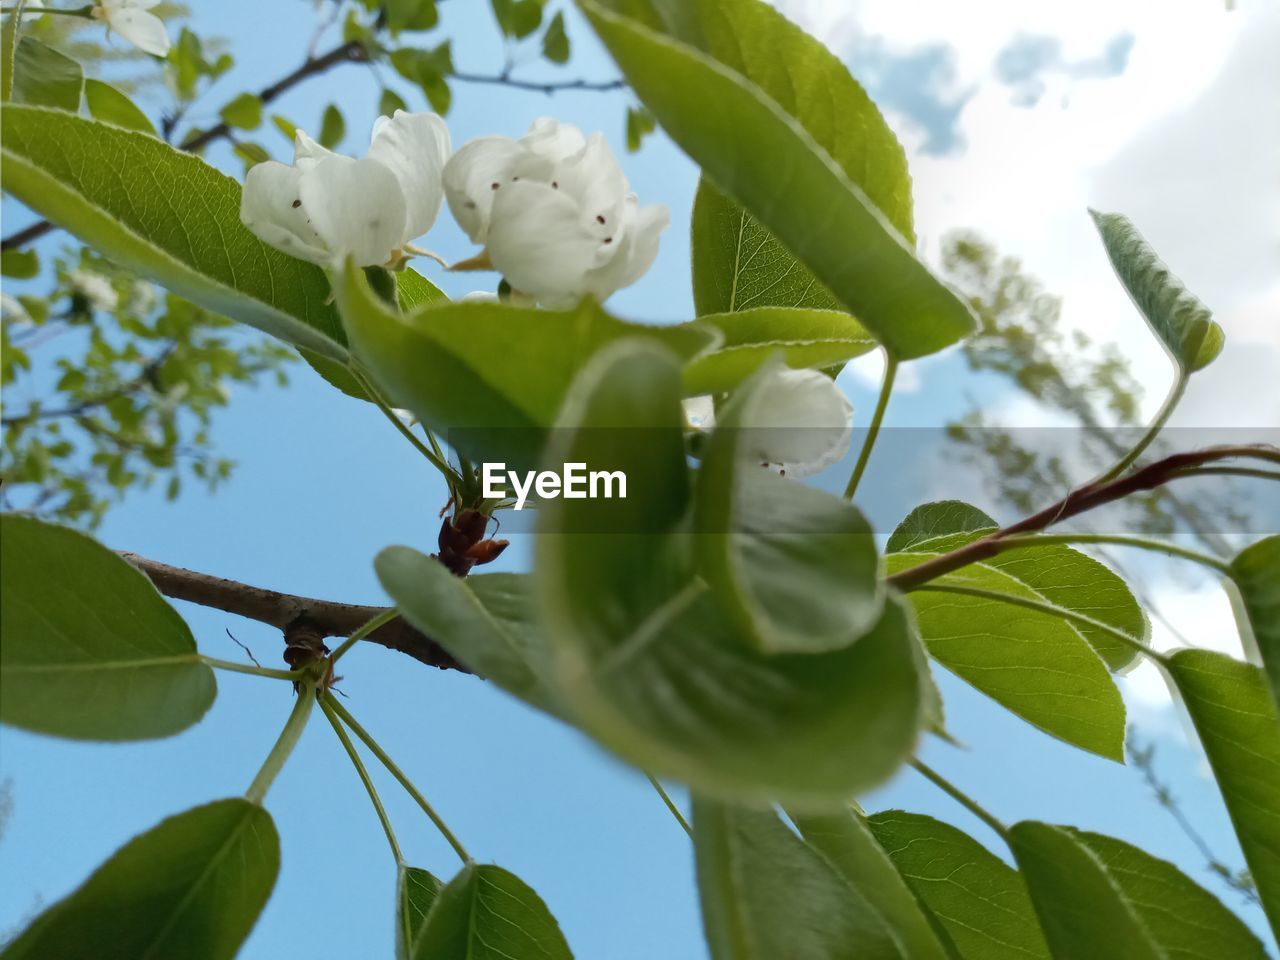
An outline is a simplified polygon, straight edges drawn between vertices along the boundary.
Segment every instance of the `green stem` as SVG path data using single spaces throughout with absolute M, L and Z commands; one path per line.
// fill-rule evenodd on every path
M 672 815 L 690 838 L 693 836 L 691 827 L 682 813 L 658 780 L 653 775 L 646 772 L 646 776 L 653 787 L 665 804 Z
M 998 819 L 966 794 L 924 763 L 918 759 L 912 759 L 911 764 L 920 773 L 966 808 L 990 827 L 1007 843 L 1009 839 L 1009 829 Z
M 365 373 L 353 364 L 348 367 L 354 377 L 383 414 L 396 428 L 442 475 L 451 484 L 459 479 L 442 456 L 436 454 L 414 434 L 394 412 L 376 387 Z
M 1228 576 L 1232 573 L 1229 564 L 1213 556 L 1162 541 L 1135 536 L 1095 534 L 1030 534 L 1003 538 L 999 542 L 999 552 L 1010 549 L 1033 547 L 1038 544 L 1107 544 L 1133 547 L 1162 553 L 1199 563 Z
M 199 654 L 199 658 L 203 663 L 221 670 L 283 680 L 297 681 L 302 675 L 303 671 L 291 671 L 253 666 L 219 659 Z
M 1047 602 L 982 588 L 929 582 L 916 587 L 915 591 L 941 592 L 982 598 L 1021 607 L 1055 616 L 1081 626 L 1085 626 L 1107 634 L 1140 653 L 1163 664 L 1166 658 L 1129 634 L 1106 623 L 1068 609 Z
M 93 7 L 91 5 L 80 8 L 70 9 L 60 9 L 40 7 L 23 11 L 25 15 L 32 16 L 42 14 L 59 15 L 87 19 L 96 19 L 93 13 Z M 21 7 L 12 7 L 0 8 L 0 15 L 9 14 L 18 11 Z
M 393 607 L 382 612 L 357 629 L 338 646 L 330 656 L 330 664 L 335 664 L 354 644 L 363 639 L 398 616 L 398 610 Z
M 314 682 L 307 682 L 302 685 L 293 709 L 277 740 L 246 793 L 246 799 L 260 806 L 269 788 L 295 747 L 307 723 L 313 705 L 316 699 Z
M 882 385 L 874 413 L 852 474 L 844 493 L 845 499 L 852 499 L 868 464 L 871 453 L 878 436 L 895 380 L 899 361 L 886 351 L 886 361 Z
M 463 862 L 467 863 L 471 861 L 471 857 L 442 819 L 414 785 L 378 744 L 351 715 L 341 703 L 329 700 L 330 708 L 341 718 L 343 722 L 369 749 L 423 810 Z
M 1179 478 L 1212 475 L 1230 476 L 1265 480 L 1280 481 L 1280 471 L 1272 471 L 1252 468 L 1225 466 L 1205 466 L 1185 470 L 1174 475 Z
M 320 701 L 320 706 L 355 768 L 370 798 L 388 841 L 397 865 L 403 865 L 405 861 L 387 814 L 378 794 L 368 773 L 355 748 L 333 709 L 330 703 L 330 696 L 326 693 Z
M 1123 474 L 1154 441 L 1163 428 L 1185 392 L 1189 379 L 1188 375 L 1180 371 L 1176 380 L 1152 423 L 1138 443 L 1105 473 L 1096 479 L 1093 483 L 1103 483 L 1113 480 Z

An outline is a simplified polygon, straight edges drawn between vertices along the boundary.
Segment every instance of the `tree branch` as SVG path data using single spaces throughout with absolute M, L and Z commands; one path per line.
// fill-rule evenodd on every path
M 343 44 L 318 57 L 310 58 L 289 74 L 260 91 L 257 95 L 265 106 L 305 79 L 324 72 L 337 64 L 345 62 L 362 62 L 368 59 L 367 51 L 360 41 L 354 40 Z M 46 220 L 41 220 L 0 240 L 0 250 L 16 249 L 25 246 L 54 229 L 55 225 Z M 232 131 L 230 125 L 224 122 L 183 141 L 178 148 L 184 151 L 194 152 L 214 141 L 224 138 Z
M 122 550 L 119 555 L 145 574 L 161 592 L 167 596 L 245 617 L 280 629 L 291 646 L 307 640 L 348 635 L 388 608 L 344 603 L 298 596 L 161 563 Z M 371 633 L 366 639 L 435 667 L 471 672 L 437 643 L 417 630 L 400 617 Z
M 1245 457 L 1280 463 L 1280 449 L 1267 445 L 1246 445 L 1242 446 L 1221 446 L 1169 456 L 1113 480 L 1091 482 L 1069 493 L 1063 499 L 1039 512 L 978 540 L 888 577 L 886 583 L 905 593 L 943 575 L 996 555 L 1005 547 L 1004 539 L 1015 535 L 1038 532 L 1067 519 L 1138 492 L 1154 489 L 1172 480 L 1188 475 L 1186 471 L 1214 461 Z
M 462 71 L 453 71 L 447 76 L 465 82 L 505 86 L 517 89 L 544 93 L 549 96 L 561 91 L 582 91 L 605 92 L 623 89 L 627 86 L 625 79 L 620 78 L 607 81 L 589 81 L 582 78 L 570 81 L 545 82 L 516 79 L 505 73 L 490 75 L 475 74 Z

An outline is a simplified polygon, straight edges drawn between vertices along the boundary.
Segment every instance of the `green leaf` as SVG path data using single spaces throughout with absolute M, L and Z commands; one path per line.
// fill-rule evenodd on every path
M 12 97 L 12 102 L 56 108 L 74 113 L 80 109 L 81 97 L 84 81 L 82 70 L 78 62 L 30 36 L 23 36 L 18 40 L 15 52 Z
M 335 278 L 336 295 L 353 348 L 391 399 L 433 429 L 453 430 L 449 440 L 472 460 L 504 460 L 512 470 L 533 468 L 575 372 L 603 345 L 625 337 L 641 337 L 662 342 L 688 358 L 715 344 L 715 331 L 691 325 L 658 327 L 616 320 L 589 299 L 567 311 L 519 308 L 499 303 L 476 302 L 430 305 L 402 315 L 391 310 L 372 294 L 361 270 L 348 270 Z
M 218 801 L 175 815 L 130 841 L 94 872 L 80 888 L 44 912 L 3 952 L 3 960 L 110 956 L 114 960 L 145 960 L 162 957 L 181 957 L 185 960 L 230 960 L 248 935 L 273 888 L 279 867 L 279 841 L 270 815 L 260 806 L 238 798 Z
M 262 118 L 263 103 L 259 96 L 246 92 L 238 95 L 225 105 L 220 112 L 221 119 L 230 126 L 247 130 L 257 129 L 261 124 Z M 328 122 L 328 114 L 326 110 L 326 122 Z M 334 142 L 341 139 L 340 134 Z M 337 121 L 341 124 L 340 114 Z M 332 146 L 333 142 L 325 145 Z
M 1261 943 L 1245 924 L 1213 895 L 1194 882 L 1175 866 L 1121 840 L 1072 828 L 1062 828 L 1095 856 L 1154 941 L 1168 956 L 1196 960 L 1215 960 L 1225 957 L 1241 960 L 1266 960 L 1267 955 Z
M 546 463 L 583 462 L 603 470 L 622 470 L 629 479 L 626 500 L 553 499 L 540 509 L 534 574 L 547 636 L 552 638 L 557 690 L 580 726 L 623 757 L 657 775 L 682 780 L 707 793 L 828 806 L 883 780 L 906 759 L 921 726 L 925 679 L 907 617 L 898 602 L 888 603 L 878 625 L 850 647 L 830 654 L 771 656 L 758 653 L 723 614 L 693 568 L 693 549 L 685 524 L 690 495 L 683 441 L 678 358 L 656 345 L 628 342 L 609 345 L 589 362 L 573 385 L 548 451 Z
M 698 357 L 685 368 L 685 395 L 726 392 L 742 382 L 770 357 L 780 354 L 789 366 L 796 368 L 826 368 L 864 354 L 877 347 L 877 342 L 865 328 L 849 314 L 840 311 L 766 307 L 733 313 L 714 314 L 700 317 L 698 323 L 714 327 L 723 334 L 723 343 L 718 349 Z
M 1175 652 L 1165 663 L 1196 729 L 1222 794 L 1238 839 L 1273 932 L 1280 938 L 1280 808 L 1275 799 L 1280 793 L 1280 719 L 1263 670 L 1212 651 L 1189 649 Z
M 879 910 L 848 882 L 827 859 L 796 836 L 772 811 L 734 808 L 696 797 L 693 806 L 693 828 L 698 880 L 705 934 L 714 960 L 917 960 L 893 936 Z
M 1026 820 L 1010 828 L 1009 843 L 1025 881 L 1054 960 L 1167 960 L 1166 955 L 1100 860 L 1088 847 L 1078 841 L 1070 829 Z
M 570 42 L 565 29 L 563 11 L 557 11 L 542 37 L 542 49 L 544 57 L 555 64 L 566 64 L 570 57 Z
M 428 871 L 419 868 L 399 865 L 397 878 L 396 943 L 396 960 L 409 960 L 409 948 L 420 931 L 429 912 L 444 885 L 441 881 Z
M 628 153 L 633 153 L 639 150 L 645 137 L 653 132 L 656 127 L 656 121 L 652 114 L 644 107 L 632 107 L 628 106 L 626 114 L 625 134 Z
M 926 542 L 960 533 L 989 533 L 999 526 L 989 515 L 975 507 L 958 500 L 947 500 L 923 504 L 912 510 L 898 525 L 888 539 L 885 549 L 887 553 L 907 552 Z
M 403 76 L 420 87 L 434 110 L 441 115 L 447 114 L 451 103 L 451 92 L 446 79 L 453 71 L 451 41 L 445 41 L 433 49 L 411 48 L 401 48 L 391 53 L 392 66 Z
M 856 506 L 832 494 L 767 472 L 751 461 L 743 445 L 751 446 L 751 425 L 761 420 L 762 387 L 777 368 L 769 363 L 745 383 L 717 413 L 717 427 L 705 445 L 697 483 L 694 521 L 700 568 L 719 605 L 757 649 L 766 653 L 818 653 L 847 647 L 879 621 L 884 596 L 879 574 L 879 556 L 870 526 Z
M 899 196 L 906 210 L 910 202 L 900 146 L 868 133 L 868 122 L 849 123 L 846 117 L 854 82 L 846 76 L 839 108 L 828 88 L 835 75 L 832 57 L 759 0 L 735 0 L 666 7 L 671 16 L 663 17 L 651 3 L 581 0 L 580 4 L 641 100 L 719 189 L 740 203 L 897 356 L 904 359 L 928 355 L 971 333 L 976 323 L 968 307 L 920 262 L 902 233 L 903 216 L 878 208 L 875 197 Z M 826 113 L 830 131 L 853 151 L 864 141 L 873 147 L 859 156 L 859 179 L 844 169 L 821 140 L 820 123 L 798 107 L 792 116 L 786 105 L 812 102 Z M 801 300 L 751 300 L 720 294 L 698 305 L 714 313 L 749 306 L 835 306 Z M 883 194 L 873 177 L 882 176 L 890 185 Z M 733 256 L 739 263 L 753 254 L 741 248 Z M 749 58 L 741 52 L 754 42 Z
M 893 810 L 870 815 L 868 825 L 910 887 L 940 923 L 965 960 L 1048 960 L 1049 954 L 1024 883 L 1017 871 L 961 830 L 928 816 Z
M 1150 638 L 1150 621 L 1123 579 L 1103 564 L 1067 545 L 1031 542 L 1023 549 L 1005 552 L 983 561 L 984 565 L 995 568 L 1026 585 L 1053 604 L 1105 623 L 1144 643 Z M 937 554 L 952 550 L 995 531 L 997 523 L 980 510 L 960 501 L 942 501 L 918 506 L 897 527 L 886 546 L 889 553 L 914 552 Z M 1072 624 L 1112 670 L 1120 671 L 1132 664 L 1138 655 L 1134 649 L 1103 630 L 1086 625 Z
M 329 104 L 325 109 L 322 116 L 321 128 L 317 139 L 321 146 L 331 149 L 336 146 L 344 139 L 346 130 L 345 121 L 341 112 L 335 104 Z
M 271 120 L 276 129 L 288 140 L 291 145 L 295 142 L 298 129 L 298 126 L 291 121 L 279 114 L 272 114 Z
M 1134 303 L 1184 375 L 1205 367 L 1217 357 L 1224 345 L 1224 332 L 1213 319 L 1211 311 L 1176 278 L 1130 221 L 1121 214 L 1107 214 L 1090 210 L 1113 268 Z
M 1231 576 L 1240 592 L 1251 630 L 1253 643 L 1261 659 L 1269 681 L 1273 699 L 1280 705 L 1280 536 L 1272 535 L 1243 550 L 1231 563 Z
M 542 709 L 556 713 L 549 675 L 550 654 L 537 622 L 531 578 L 528 574 L 496 573 L 457 578 L 439 560 L 404 546 L 390 546 L 379 553 L 374 564 L 379 580 L 407 621 L 437 642 L 470 669 L 510 693 Z
M 380 94 L 379 105 L 379 115 L 393 116 L 397 110 L 406 111 L 408 110 L 407 104 L 395 91 L 384 88 Z
M 246 323 L 341 363 L 347 362 L 345 339 L 334 309 L 326 303 L 330 288 L 322 270 L 267 247 L 239 223 L 240 186 L 200 159 L 170 147 L 154 137 L 44 108 L 8 105 L 1 116 L 4 189 L 42 215 L 124 266 L 209 310 Z M 170 191 L 156 190 L 156 182 L 174 185 Z
M 94 119 L 114 124 L 129 130 L 155 135 L 155 129 L 148 117 L 123 93 L 111 86 L 96 79 L 86 78 L 84 89 L 85 99 L 90 113 Z
M 39 255 L 34 249 L 7 249 L 0 252 L 0 275 L 18 279 L 29 279 L 36 276 L 39 271 Z
M 403 31 L 418 31 L 434 29 L 438 22 L 438 13 L 435 0 L 387 0 L 385 7 L 388 26 L 394 34 Z
M 414 941 L 409 955 L 412 960 L 444 960 L 448 958 L 487 958 L 513 960 L 572 960 L 572 954 L 555 919 L 538 895 L 515 875 L 497 866 L 469 863 L 438 894 Z
M 1029 610 L 981 597 L 917 590 L 907 595 L 916 613 L 919 631 L 931 657 L 1006 708 L 1046 732 L 1083 749 L 1122 762 L 1124 754 L 1125 706 L 1104 662 L 1070 623 L 1050 614 Z M 1004 570 L 978 562 L 935 581 L 938 585 L 960 585 L 1046 602 L 1045 596 Z M 887 569 L 891 574 L 933 557 L 935 553 L 911 552 L 887 555 Z
M 833 814 L 795 815 L 791 818 L 807 844 L 822 854 L 851 887 L 876 910 L 899 945 L 903 956 L 915 960 L 946 960 L 950 955 L 931 924 L 931 920 L 861 815 L 850 808 Z
M 144 575 L 108 549 L 77 531 L 8 513 L 0 519 L 0 577 L 4 598 L 0 613 L 0 720 L 26 729 L 78 739 L 129 740 L 164 737 L 185 729 L 200 720 L 214 699 L 216 688 L 212 670 L 200 661 L 189 628 Z

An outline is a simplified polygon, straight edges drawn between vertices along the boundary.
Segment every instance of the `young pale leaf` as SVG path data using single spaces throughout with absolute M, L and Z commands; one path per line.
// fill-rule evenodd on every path
M 0 119 L 4 190 L 119 263 L 210 310 L 251 325 L 342 364 L 347 358 L 344 336 L 334 309 L 327 303 L 330 288 L 322 270 L 267 247 L 240 224 L 240 185 L 193 155 L 178 151 L 152 136 L 40 107 L 7 105 Z
M 220 118 L 230 126 L 246 130 L 253 130 L 260 126 L 262 121 L 263 101 L 252 93 L 245 92 L 240 94 L 227 103 L 220 111 Z
M 77 61 L 29 36 L 23 36 L 18 40 L 15 53 L 12 101 L 37 106 L 53 107 L 64 111 L 79 112 L 84 81 L 82 69 Z
M 321 146 L 331 149 L 335 147 L 344 139 L 346 130 L 344 117 L 338 107 L 330 103 L 325 109 L 322 116 L 321 128 L 317 139 Z
M 397 884 L 396 933 L 396 960 L 409 960 L 409 950 L 421 929 L 428 914 L 444 885 L 431 873 L 420 868 L 401 865 L 398 869 Z
M 469 863 L 437 894 L 429 912 L 417 932 L 409 952 L 410 960 L 445 960 L 449 958 L 492 958 L 496 960 L 572 960 L 572 954 L 555 919 L 544 903 L 530 887 L 513 874 L 497 866 Z
M 1017 715 L 1050 734 L 1083 749 L 1120 761 L 1124 755 L 1125 707 L 1104 662 L 1070 623 L 1050 614 L 1029 610 L 982 597 L 918 590 L 907 595 L 915 610 L 921 636 L 932 658 Z M 1046 603 L 1044 595 L 1000 568 L 977 562 L 937 580 L 938 585 L 964 585 Z M 909 552 L 887 555 L 887 568 L 892 574 L 938 554 Z
M 1272 931 L 1280 938 L 1280 806 L 1275 799 L 1280 796 L 1280 719 L 1263 670 L 1214 651 L 1189 649 L 1176 652 L 1165 663 L 1195 726 L 1221 792 Z
M 536 548 L 535 579 L 547 637 L 552 637 L 556 687 L 580 726 L 623 757 L 659 775 L 687 781 L 706 793 L 786 800 L 799 806 L 830 805 L 885 779 L 909 755 L 921 725 L 924 682 L 917 644 L 903 608 L 888 603 L 878 625 L 851 646 L 830 654 L 772 656 L 759 653 L 720 610 L 693 568 L 691 539 L 683 526 L 691 498 L 683 443 L 679 364 L 670 352 L 648 343 L 611 344 L 589 362 L 572 388 L 548 454 L 548 463 L 583 462 L 603 470 L 624 470 L 629 480 L 626 500 L 554 500 L 542 507 Z
M 822 854 L 851 887 L 877 911 L 905 957 L 915 960 L 948 960 L 950 954 L 932 925 L 929 917 L 861 815 L 850 807 L 838 813 L 802 815 L 792 815 L 791 819 L 808 845 Z
M 683 26 L 697 29 L 697 16 L 666 19 L 649 3 L 624 3 L 619 0 L 581 0 L 580 4 L 641 100 L 717 186 L 741 204 L 792 252 L 894 355 L 906 359 L 928 355 L 958 341 L 974 329 L 975 321 L 967 305 L 921 263 L 906 240 L 856 182 L 800 122 L 774 100 L 750 77 L 695 45 Z M 757 0 L 734 0 L 705 7 L 721 17 L 742 7 L 765 23 L 766 7 Z M 762 33 L 758 35 L 768 60 L 757 69 L 778 71 L 774 34 Z M 821 69 L 807 78 L 814 92 L 805 96 L 830 102 Z M 849 126 L 850 143 L 865 135 L 859 126 Z M 791 64 L 779 72 L 778 84 L 789 83 Z M 767 304 L 760 302 L 734 302 L 734 308 Z M 783 305 L 831 306 L 800 301 Z M 691 13 L 682 5 L 669 10 Z
M 403 314 L 392 311 L 373 294 L 360 270 L 347 270 L 335 279 L 339 308 L 355 351 L 397 406 L 406 407 L 432 429 L 454 430 L 448 439 L 471 459 L 505 461 L 512 469 L 532 469 L 570 383 L 580 367 L 603 345 L 624 337 L 647 338 L 665 344 L 687 359 L 716 344 L 716 331 L 695 325 L 649 326 L 617 320 L 589 299 L 566 312 L 521 308 L 499 303 L 473 302 L 435 305 Z
M 696 797 L 693 806 L 693 827 L 698 881 L 705 933 L 713 960 L 916 960 L 890 930 L 879 910 L 824 857 L 789 830 L 772 810 L 740 809 Z
M 966 960 L 1049 960 L 1049 954 L 1025 885 L 1018 872 L 961 830 L 928 816 L 893 810 L 870 815 L 868 826 L 909 886 L 936 918 Z
M 1011 827 L 1009 842 L 1027 886 L 1054 960 L 1168 960 L 1165 952 L 1097 855 L 1068 829 L 1026 820 Z
M 765 471 L 743 449 L 751 444 L 751 424 L 761 420 L 762 387 L 776 372 L 777 364 L 767 364 L 736 391 L 717 414 L 717 428 L 706 443 L 697 482 L 694 524 L 700 571 L 712 588 L 716 601 L 757 649 L 766 653 L 817 653 L 846 647 L 878 622 L 883 603 L 883 589 L 879 574 L 879 556 L 870 526 L 857 508 L 844 499 Z
M 1237 960 L 1266 960 L 1267 954 L 1261 943 L 1242 921 L 1213 895 L 1194 882 L 1175 866 L 1123 841 L 1103 835 L 1066 828 L 1062 828 L 1096 857 L 1158 946 L 1171 958 L 1182 960 L 1216 960 L 1227 957 Z
M 84 93 L 89 112 L 95 120 L 111 123 L 129 130 L 155 135 L 155 128 L 145 114 L 125 95 L 113 87 L 98 80 L 89 78 L 85 80 Z
M 169 956 L 186 960 L 231 960 L 254 925 L 273 888 L 279 867 L 279 840 L 270 815 L 259 805 L 237 798 L 214 802 L 171 817 L 123 846 L 76 891 L 44 912 L 0 955 L 5 960 L 47 960 L 51 958 L 110 957 L 114 960 L 153 960 Z
M 459 579 L 435 558 L 401 545 L 384 549 L 375 559 L 375 569 L 382 585 L 407 621 L 435 640 L 470 669 L 515 696 L 549 712 L 556 713 L 548 677 L 550 660 L 547 646 L 537 624 L 531 578 L 528 574 L 481 574 Z
M 189 627 L 142 573 L 83 533 L 9 513 L 0 520 L 0 578 L 5 602 L 0 607 L 0 719 L 9 724 L 49 734 L 91 740 L 133 740 L 169 736 L 198 722 L 213 701 L 217 687 L 211 669 L 199 660 Z
M 0 275 L 17 279 L 31 279 L 39 273 L 40 264 L 38 251 L 31 249 L 11 249 L 0 251 Z
M 1273 699 L 1280 705 L 1280 536 L 1270 536 L 1245 549 L 1231 562 L 1231 575 L 1240 592 L 1255 644 L 1269 680 Z
M 1066 545 L 1030 541 L 1025 548 L 1001 553 L 982 562 L 1033 589 L 1051 603 L 1109 625 L 1144 643 L 1150 639 L 1150 621 L 1124 581 L 1104 564 Z M 978 509 L 956 500 L 922 505 L 907 516 L 891 536 L 887 546 L 888 553 L 916 552 L 937 554 L 957 548 L 996 530 L 996 522 Z M 1102 629 L 1083 624 L 1072 624 L 1111 669 L 1117 672 L 1130 666 L 1139 655 L 1134 648 Z
M 724 341 L 719 348 L 694 359 L 684 370 L 684 390 L 689 396 L 730 391 L 754 372 L 768 359 L 780 354 L 792 368 L 825 368 L 867 353 L 879 344 L 852 315 L 835 310 L 763 307 L 735 313 L 723 313 L 700 317 L 699 324 L 713 326 L 721 332 Z
M 1118 277 L 1135 304 L 1180 369 L 1185 374 L 1201 369 L 1214 360 L 1221 351 L 1224 341 L 1223 329 L 1212 319 L 1211 311 L 1175 277 L 1129 220 L 1121 214 L 1107 214 L 1090 209 L 1090 214 L 1100 234 L 1109 259 Z
M 565 28 L 563 12 L 558 10 L 542 36 L 542 45 L 543 55 L 550 61 L 557 64 L 563 64 L 568 62 L 570 55 L 570 42 Z

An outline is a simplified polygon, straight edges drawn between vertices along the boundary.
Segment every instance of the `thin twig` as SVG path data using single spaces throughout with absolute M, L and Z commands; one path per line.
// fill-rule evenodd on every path
M 607 81 L 589 81 L 581 78 L 569 81 L 553 81 L 549 82 L 524 80 L 512 77 L 505 71 L 498 74 L 488 75 L 471 73 L 463 71 L 454 71 L 447 75 L 454 79 L 471 83 L 506 86 L 517 89 L 543 93 L 549 96 L 562 91 L 581 91 L 604 92 L 624 89 L 627 85 L 625 79 L 620 78 Z

